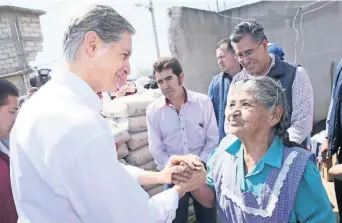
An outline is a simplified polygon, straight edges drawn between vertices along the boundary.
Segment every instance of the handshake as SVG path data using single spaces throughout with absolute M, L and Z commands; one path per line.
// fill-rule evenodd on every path
M 194 155 L 185 155 L 183 156 L 173 156 L 169 158 L 169 162 L 161 172 L 164 176 L 165 182 L 167 184 L 174 184 L 174 187 L 182 197 L 184 193 L 193 191 L 197 189 L 204 184 L 206 180 L 206 176 L 207 172 L 199 157 Z

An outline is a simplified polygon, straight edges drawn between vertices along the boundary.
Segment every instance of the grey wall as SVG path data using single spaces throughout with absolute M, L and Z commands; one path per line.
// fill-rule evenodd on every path
M 296 32 L 293 28 L 293 21 L 297 12 L 298 8 L 311 2 L 277 1 L 271 2 L 265 1 L 225 11 L 220 13 L 227 16 L 248 19 L 255 19 L 262 24 L 265 29 L 266 34 L 269 41 L 278 43 L 282 46 L 285 52 L 285 59 L 290 62 L 295 62 L 295 43 L 297 46 L 297 64 L 301 64 L 307 70 L 314 88 L 315 100 L 315 112 L 314 117 L 315 121 L 326 118 L 326 114 L 328 109 L 331 91 L 330 84 L 331 82 L 330 77 L 331 65 L 333 62 L 337 63 L 342 56 L 342 43 L 341 39 L 342 33 L 342 2 L 333 2 L 318 10 L 314 10 L 328 2 L 319 2 L 306 7 L 299 11 L 295 24 L 298 31 L 298 39 L 296 44 Z M 204 93 L 206 92 L 212 75 L 219 71 L 215 59 L 215 44 L 222 38 L 228 37 L 234 26 L 242 20 L 229 18 L 221 16 L 214 12 L 210 12 L 187 8 L 172 8 L 170 11 L 170 48 L 172 53 L 179 58 L 183 66 L 186 75 L 185 84 L 191 89 Z M 304 16 L 301 23 L 302 14 L 311 11 L 312 11 Z
M 229 20 L 220 17 L 212 12 L 180 7 L 170 9 L 170 20 L 169 37 L 170 51 L 181 61 L 185 75 L 185 85 L 192 90 L 204 93 L 207 93 L 209 83 L 213 75 L 217 74 L 220 70 L 216 62 L 215 50 L 217 42 L 224 37 L 229 36 L 229 30 L 225 28 L 219 28 L 229 26 Z

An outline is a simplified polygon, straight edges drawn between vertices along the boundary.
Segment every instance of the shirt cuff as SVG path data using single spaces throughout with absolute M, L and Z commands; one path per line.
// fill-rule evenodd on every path
M 176 211 L 178 207 L 179 200 L 179 196 L 177 191 L 173 188 L 164 191 L 150 198 L 149 203 L 152 216 L 154 216 L 156 222 L 161 222 L 172 223 L 176 216 Z
M 139 174 L 140 176 L 143 171 L 144 173 L 144 170 L 134 166 L 121 164 L 124 169 L 131 175 L 136 182 L 138 182 Z

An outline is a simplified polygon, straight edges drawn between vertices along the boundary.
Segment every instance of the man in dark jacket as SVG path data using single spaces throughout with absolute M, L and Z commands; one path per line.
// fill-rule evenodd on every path
M 331 159 L 332 155 L 337 154 L 337 164 L 342 164 L 342 154 L 340 148 L 342 145 L 342 121 L 341 119 L 342 111 L 341 107 L 342 103 L 342 92 L 341 94 L 342 86 L 342 58 L 336 68 L 332 93 L 327 120 L 327 125 L 325 134 L 326 138 L 321 148 L 322 158 L 324 158 L 323 162 L 327 160 L 327 159 Z M 340 214 L 340 222 L 342 222 L 342 180 L 335 178 L 334 181 L 335 191 L 337 203 L 338 207 L 340 211 L 339 216 Z
M 219 142 L 226 135 L 224 126 L 225 120 L 225 110 L 227 102 L 227 96 L 232 78 L 238 73 L 242 70 L 242 68 L 238 61 L 235 58 L 235 53 L 232 47 L 230 39 L 223 39 L 217 44 L 216 51 L 216 55 L 218 64 L 221 68 L 222 72 L 212 78 L 212 80 L 209 86 L 208 95 L 210 97 L 213 104 L 215 115 L 218 123 L 219 135 Z
M 0 222 L 12 223 L 16 223 L 18 218 L 13 198 L 11 187 L 10 179 L 9 158 L 9 148 L 0 142 L 0 207 Z M 0 81 L 0 140 L 2 140 L 9 136 L 9 134 L 14 124 L 19 106 L 18 98 L 19 96 L 18 90 L 15 85 L 5 79 L 1 78 Z
M 236 56 L 236 58 L 244 68 L 244 70 L 235 76 L 232 82 L 236 82 L 252 76 L 256 77 L 265 76 L 271 77 L 279 83 L 285 91 L 285 94 L 287 102 L 288 117 L 290 118 L 291 124 L 287 130 L 290 140 L 299 144 L 306 145 L 306 140 L 312 131 L 313 119 L 313 112 L 314 102 L 313 89 L 308 75 L 305 69 L 299 66 L 294 66 L 282 60 L 273 54 L 268 54 L 268 42 L 262 26 L 256 22 L 242 22 L 236 25 L 230 37 Z

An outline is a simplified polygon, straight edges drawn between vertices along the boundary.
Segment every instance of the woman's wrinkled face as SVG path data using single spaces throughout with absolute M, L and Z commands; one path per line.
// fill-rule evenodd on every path
M 271 128 L 269 120 L 271 115 L 267 108 L 257 101 L 254 96 L 252 91 L 245 87 L 240 87 L 238 88 L 233 88 L 230 93 L 226 111 L 227 113 L 226 117 L 229 123 L 229 132 L 234 135 L 241 139 L 242 138 L 254 135 L 262 131 L 264 132 L 271 131 Z

